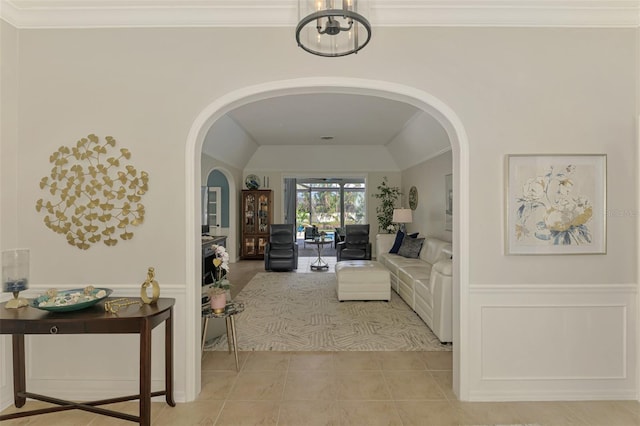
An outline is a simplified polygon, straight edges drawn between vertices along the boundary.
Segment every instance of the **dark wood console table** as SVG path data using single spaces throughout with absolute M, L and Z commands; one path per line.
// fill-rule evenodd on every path
M 70 312 L 49 312 L 31 307 L 26 307 L 15 309 L 5 309 L 5 303 L 0 304 L 0 334 L 12 334 L 14 394 L 14 405 L 19 408 L 23 406 L 28 398 L 59 405 L 53 407 L 14 413 L 0 416 L 0 421 L 39 414 L 78 409 L 139 423 L 141 425 L 149 426 L 151 421 L 151 397 L 164 395 L 168 405 L 175 406 L 173 398 L 173 320 L 172 316 L 175 300 L 171 298 L 159 298 L 156 304 L 137 306 L 133 305 L 122 309 L 115 315 L 105 311 L 103 302 L 82 310 Z M 140 339 L 139 372 L 139 394 L 89 402 L 73 402 L 38 394 L 27 392 L 25 374 L 25 349 L 24 336 L 31 334 L 139 334 Z M 165 322 L 165 389 L 161 391 L 151 392 L 151 341 L 152 329 Z M 97 406 L 126 401 L 139 399 L 139 417 L 99 407 Z

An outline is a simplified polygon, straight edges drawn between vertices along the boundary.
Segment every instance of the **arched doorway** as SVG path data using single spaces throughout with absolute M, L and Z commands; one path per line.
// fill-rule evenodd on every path
M 326 93 L 355 94 L 381 97 L 413 105 L 434 117 L 446 130 L 452 147 L 454 200 L 458 214 L 454 218 L 453 231 L 454 265 L 453 279 L 454 283 L 453 308 L 454 356 L 453 390 L 462 401 L 468 399 L 468 385 L 465 381 L 465 372 L 468 368 L 468 362 L 465 356 L 465 347 L 467 340 L 467 315 L 469 276 L 468 254 L 469 250 L 469 192 L 468 143 L 465 130 L 457 115 L 443 102 L 424 91 L 411 87 L 383 81 L 329 77 L 317 77 L 273 82 L 243 88 L 225 95 L 206 107 L 192 124 L 187 140 L 185 161 L 186 179 L 186 263 L 186 283 L 196 282 L 195 272 L 201 269 L 199 229 L 200 206 L 199 187 L 201 181 L 200 158 L 203 142 L 208 131 L 215 122 L 234 108 L 259 100 L 295 94 Z M 194 301 L 186 309 L 186 401 L 192 401 L 200 390 L 200 357 L 199 344 L 200 316 L 199 289 L 187 285 L 186 300 Z
M 226 184 L 226 188 L 222 183 L 221 201 L 222 205 L 221 213 L 222 215 L 220 223 L 222 225 L 218 231 L 210 231 L 215 234 L 226 235 L 229 247 L 235 247 L 237 239 L 237 216 L 238 194 L 237 186 L 232 173 L 226 168 L 219 166 L 214 166 L 210 168 L 206 168 L 207 172 L 202 177 L 202 186 L 209 186 L 209 179 L 215 174 L 219 175 Z M 236 257 L 235 253 L 231 253 L 231 261 L 236 262 Z

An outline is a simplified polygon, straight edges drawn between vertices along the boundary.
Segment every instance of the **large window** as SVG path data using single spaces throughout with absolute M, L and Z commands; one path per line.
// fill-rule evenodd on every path
M 332 231 L 337 227 L 342 227 L 347 224 L 356 224 L 365 223 L 366 216 L 365 184 L 364 179 L 307 179 L 297 179 L 297 188 L 296 217 L 298 229 L 315 224 L 320 231 Z

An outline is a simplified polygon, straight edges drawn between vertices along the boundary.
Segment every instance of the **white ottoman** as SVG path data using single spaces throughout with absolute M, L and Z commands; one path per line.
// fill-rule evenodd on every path
M 337 261 L 335 268 L 337 280 L 337 293 L 339 301 L 350 300 L 384 300 L 389 301 L 391 297 L 390 275 L 389 270 L 376 261 L 362 260 Z

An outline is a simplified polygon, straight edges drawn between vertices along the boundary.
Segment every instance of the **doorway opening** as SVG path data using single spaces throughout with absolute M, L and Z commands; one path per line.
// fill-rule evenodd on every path
M 468 341 L 467 310 L 469 293 L 469 263 L 468 258 L 469 246 L 468 217 L 469 193 L 468 144 L 464 127 L 455 112 L 434 96 L 415 88 L 382 81 L 342 78 L 319 77 L 272 82 L 245 88 L 225 95 L 206 107 L 193 123 L 188 138 L 186 149 L 187 194 L 186 198 L 187 218 L 187 229 L 194 232 L 187 232 L 186 245 L 186 264 L 193 264 L 196 268 L 187 268 L 187 282 L 193 282 L 193 273 L 199 269 L 199 256 L 195 255 L 200 248 L 196 241 L 197 237 L 196 224 L 199 219 L 199 186 L 195 189 L 200 180 L 200 154 L 206 133 L 214 123 L 230 111 L 240 106 L 261 100 L 295 94 L 324 93 L 371 95 L 406 103 L 422 110 L 438 121 L 446 131 L 452 146 L 454 203 L 458 212 L 453 221 L 453 333 L 454 337 L 453 374 L 453 390 L 460 400 L 468 400 L 468 385 L 465 379 L 469 361 L 465 358 L 465 348 Z M 187 305 L 186 372 L 186 400 L 194 400 L 200 390 L 199 336 L 197 332 L 200 319 L 199 310 L 194 309 L 195 303 Z M 193 289 L 187 288 L 187 300 L 198 300 Z

